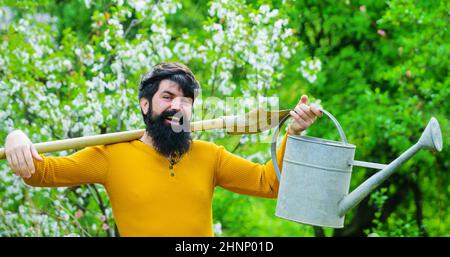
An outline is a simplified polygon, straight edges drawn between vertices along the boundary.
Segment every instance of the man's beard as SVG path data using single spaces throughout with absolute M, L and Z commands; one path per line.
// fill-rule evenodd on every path
M 178 112 L 173 110 L 167 111 L 162 112 L 161 114 L 154 117 L 150 114 L 153 111 L 149 110 L 148 115 L 145 116 L 146 131 L 148 135 L 152 138 L 153 147 L 160 153 L 166 157 L 177 159 L 181 158 L 181 156 L 189 150 L 192 140 L 191 136 L 189 131 L 183 131 L 175 132 L 170 124 L 165 122 L 168 117 L 174 116 Z M 179 120 L 185 122 L 187 121 Z

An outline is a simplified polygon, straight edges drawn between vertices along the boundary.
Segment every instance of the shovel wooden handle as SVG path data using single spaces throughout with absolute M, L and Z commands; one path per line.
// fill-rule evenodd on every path
M 88 146 L 108 144 L 129 141 L 137 139 L 141 137 L 144 133 L 144 129 L 140 129 L 142 130 L 137 130 L 98 135 L 67 139 L 48 142 L 33 144 L 38 152 L 39 153 L 44 153 L 60 151 L 71 149 L 83 148 Z M 6 159 L 4 148 L 0 148 L 0 159 Z

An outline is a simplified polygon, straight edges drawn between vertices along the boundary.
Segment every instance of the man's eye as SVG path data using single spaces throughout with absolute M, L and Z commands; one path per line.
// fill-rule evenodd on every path
M 171 99 L 171 97 L 169 96 L 165 96 L 162 98 L 167 99 Z
M 191 104 L 192 103 L 190 99 L 188 98 L 182 98 L 182 102 L 186 104 Z

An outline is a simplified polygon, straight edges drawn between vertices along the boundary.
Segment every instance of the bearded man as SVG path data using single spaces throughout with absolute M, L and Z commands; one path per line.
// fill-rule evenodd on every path
M 66 157 L 51 157 L 38 154 L 30 139 L 20 130 L 13 131 L 6 137 L 5 152 L 9 165 L 16 175 L 21 176 L 26 184 L 39 187 L 65 187 L 96 183 L 104 186 L 110 199 L 114 218 L 120 234 L 124 236 L 213 236 L 212 215 L 212 203 L 214 188 L 218 186 L 237 193 L 261 197 L 276 198 L 279 186 L 271 160 L 264 164 L 254 163 L 229 152 L 223 147 L 210 142 L 192 139 L 189 131 L 173 129 L 189 123 L 192 113 L 193 103 L 199 89 L 199 84 L 191 70 L 182 64 L 172 63 L 160 63 L 142 78 L 139 89 L 139 102 L 146 128 L 144 135 L 138 140 L 120 143 L 87 147 Z M 307 105 L 307 96 L 302 96 L 298 104 L 290 114 L 294 120 L 289 126 L 287 134 L 297 134 L 309 127 L 321 113 L 316 107 Z M 276 154 L 281 169 L 287 135 L 286 134 Z

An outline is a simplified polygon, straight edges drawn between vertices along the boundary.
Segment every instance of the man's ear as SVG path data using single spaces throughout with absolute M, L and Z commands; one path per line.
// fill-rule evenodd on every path
M 142 113 L 146 116 L 149 109 L 149 102 L 146 98 L 142 97 L 139 101 L 140 101 L 140 105 Z

